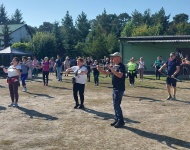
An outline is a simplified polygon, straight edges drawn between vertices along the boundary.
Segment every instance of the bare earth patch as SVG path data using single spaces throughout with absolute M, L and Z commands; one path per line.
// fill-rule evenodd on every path
M 126 90 L 122 102 L 122 108 L 125 120 L 125 127 L 120 129 L 116 129 L 109 124 L 113 122 L 112 89 L 111 78 L 100 78 L 100 86 L 94 86 L 93 82 L 86 83 L 85 98 L 85 105 L 86 109 L 82 110 L 78 109 L 73 109 L 74 103 L 72 91 L 71 77 L 63 77 L 63 82 L 58 82 L 53 75 L 50 75 L 49 87 L 43 86 L 41 77 L 32 81 L 28 80 L 27 83 L 28 93 L 21 92 L 22 88 L 19 88 L 19 108 L 9 108 L 10 100 L 8 88 L 5 79 L 1 78 L 0 83 L 0 149 L 5 150 L 75 150 L 79 149 L 84 150 L 102 150 L 106 149 L 119 150 L 162 150 L 179 149 L 181 150 L 190 149 L 190 94 L 189 81 L 178 83 L 177 100 L 165 100 L 167 96 L 165 88 L 165 80 L 154 80 L 148 77 L 142 82 L 136 81 L 135 89 L 128 86 L 128 79 L 126 79 Z

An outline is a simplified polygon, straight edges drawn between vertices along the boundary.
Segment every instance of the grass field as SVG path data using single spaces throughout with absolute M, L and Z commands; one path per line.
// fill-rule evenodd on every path
M 190 101 L 189 96 L 190 92 L 190 81 L 186 81 L 178 83 L 177 94 L 176 96 L 177 100 L 166 100 L 167 94 L 165 87 L 164 77 L 159 80 L 154 80 L 154 76 L 146 76 L 143 82 L 137 80 L 134 88 L 129 87 L 128 79 L 126 79 L 126 90 L 122 102 L 122 107 L 125 123 L 124 128 L 119 129 L 109 126 L 113 121 L 114 117 L 112 101 L 112 91 L 111 78 L 106 78 L 101 74 L 99 86 L 94 86 L 93 78 L 86 84 L 85 95 L 85 110 L 73 109 L 74 103 L 72 92 L 71 75 L 68 77 L 63 77 L 63 82 L 58 82 L 54 75 L 50 75 L 49 87 L 44 87 L 42 81 L 41 77 L 27 82 L 28 93 L 21 92 L 22 88 L 19 88 L 19 108 L 9 108 L 10 100 L 8 88 L 5 78 L 0 78 L 0 150 L 108 150 L 164 150 L 177 149 L 181 150 L 190 149 Z

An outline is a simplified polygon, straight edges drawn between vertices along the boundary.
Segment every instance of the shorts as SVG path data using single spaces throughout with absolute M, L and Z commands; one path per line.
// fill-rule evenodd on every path
M 171 86 L 176 87 L 177 80 L 173 78 L 169 77 L 166 77 L 166 84 L 169 84 Z

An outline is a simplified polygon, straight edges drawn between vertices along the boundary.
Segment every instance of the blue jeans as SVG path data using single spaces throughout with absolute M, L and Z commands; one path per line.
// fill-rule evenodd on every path
M 117 89 L 113 89 L 113 103 L 115 114 L 115 120 L 117 120 L 123 122 L 123 116 L 122 111 L 120 105 L 121 105 L 122 97 L 124 93 L 124 91 L 118 91 Z
M 58 80 L 62 80 L 62 75 L 60 74 L 62 71 L 62 66 L 56 68 L 57 70 L 57 74 Z
M 25 80 L 27 79 L 28 75 L 28 73 L 24 74 L 21 74 L 21 76 L 22 86 L 25 87 L 26 85 Z

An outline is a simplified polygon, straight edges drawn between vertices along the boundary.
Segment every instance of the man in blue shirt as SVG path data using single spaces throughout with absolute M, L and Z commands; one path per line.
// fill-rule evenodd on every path
M 180 62 L 176 60 L 176 57 L 174 52 L 172 52 L 171 54 L 170 52 L 170 56 L 169 60 L 159 69 L 160 73 L 164 67 L 167 67 L 167 71 L 166 82 L 167 85 L 166 85 L 169 96 L 168 96 L 167 100 L 171 100 L 171 99 L 175 100 L 176 98 L 176 81 L 177 83 L 176 79 L 173 78 L 178 76 L 177 75 L 180 70 Z M 171 95 L 171 91 L 170 87 L 173 86 L 173 98 Z

